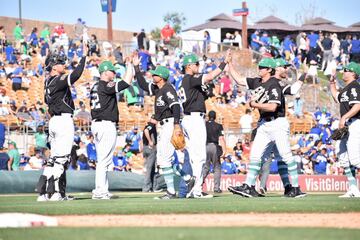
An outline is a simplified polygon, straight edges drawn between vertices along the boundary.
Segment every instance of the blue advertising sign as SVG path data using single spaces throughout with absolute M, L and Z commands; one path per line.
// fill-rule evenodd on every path
M 110 0 L 100 0 L 101 6 L 102 8 L 102 12 L 108 12 L 108 1 Z M 111 0 L 112 2 L 112 12 L 115 12 L 116 8 L 116 0 Z
M 249 9 L 247 8 L 241 8 L 239 9 L 233 9 L 233 16 L 247 16 L 249 13 Z

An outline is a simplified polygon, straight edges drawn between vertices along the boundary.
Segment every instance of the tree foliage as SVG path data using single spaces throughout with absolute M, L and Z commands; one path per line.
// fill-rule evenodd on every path
M 163 21 L 166 23 L 172 26 L 172 27 L 176 33 L 180 33 L 182 29 L 182 28 L 185 24 L 187 19 L 186 18 L 183 13 L 174 12 L 170 12 L 165 15 L 164 14 Z

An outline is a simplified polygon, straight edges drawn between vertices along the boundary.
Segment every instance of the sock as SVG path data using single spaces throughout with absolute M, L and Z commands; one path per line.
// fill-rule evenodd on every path
M 344 167 L 344 170 L 345 174 L 347 177 L 349 183 L 349 187 L 352 186 L 357 186 L 357 182 L 352 172 L 350 167 L 349 166 L 345 166 L 347 167 Z
M 170 167 L 165 167 L 167 168 L 162 168 L 162 174 L 164 178 L 165 182 L 167 186 L 167 191 L 171 194 L 175 194 L 174 181 L 174 174 L 175 176 L 173 169 Z
M 287 164 L 289 174 L 291 178 L 292 185 L 293 187 L 297 187 L 299 186 L 298 184 L 298 180 L 297 163 L 294 161 L 292 161 Z
M 282 161 L 278 161 L 277 166 L 278 164 L 278 172 L 281 178 L 284 188 L 286 187 L 284 186 L 290 185 L 290 182 L 288 172 L 288 167 L 286 163 Z
M 256 179 L 260 171 L 261 167 L 261 162 L 250 162 L 249 165 L 248 172 L 247 174 L 245 183 L 249 186 L 251 186 L 255 185 Z

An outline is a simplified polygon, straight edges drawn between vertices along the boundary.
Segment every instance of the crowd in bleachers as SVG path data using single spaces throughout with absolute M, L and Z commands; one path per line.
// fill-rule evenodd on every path
M 15 142 L 8 142 L 8 151 L 2 150 L 0 155 L 1 169 L 23 170 L 41 169 L 48 155 L 48 146 L 46 142 L 46 123 L 49 118 L 43 98 L 43 90 L 45 58 L 50 51 L 55 51 L 67 57 L 69 72 L 73 69 L 84 54 L 82 45 L 86 44 L 89 50 L 88 59 L 84 77 L 72 89 L 72 96 L 76 104 L 74 116 L 78 133 L 75 138 L 69 170 L 90 170 L 96 168 L 96 153 L 91 132 L 88 132 L 91 119 L 89 104 L 90 91 L 93 83 L 99 79 L 98 65 L 103 58 L 112 60 L 116 68 L 116 77 L 118 82 L 125 73 L 124 59 L 121 44 L 109 45 L 105 43 L 100 46 L 95 35 L 89 35 L 89 30 L 82 18 L 78 20 L 74 26 L 74 38 L 69 38 L 61 24 L 52 29 L 45 25 L 41 32 L 35 28 L 26 34 L 19 22 L 13 31 L 13 42 L 6 38 L 4 27 L 0 27 L 0 81 L 3 86 L 0 89 L 0 117 L 9 116 L 5 121 L 14 118 L 17 125 L 28 126 L 35 134 L 35 146 L 31 152 L 20 155 Z M 336 35 L 311 34 L 300 33 L 294 42 L 288 35 L 282 42 L 275 36 L 269 37 L 264 31 L 261 36 L 257 30 L 251 37 L 251 47 L 265 55 L 281 56 L 290 61 L 298 68 L 300 64 L 319 64 L 325 61 L 322 71 L 334 61 L 344 64 L 350 59 L 357 60 L 357 37 L 352 40 L 348 37 L 344 40 L 339 41 Z M 207 103 L 208 110 L 216 110 L 221 112 L 219 119 L 227 126 L 235 124 L 232 128 L 241 129 L 241 135 L 234 148 L 227 150 L 228 154 L 223 158 L 222 169 L 224 174 L 246 173 L 251 144 L 249 138 L 252 125 L 257 120 L 258 114 L 247 110 L 248 91 L 232 84 L 231 77 L 225 72 L 207 88 L 209 99 Z M 298 134 L 293 136 L 293 152 L 298 158 L 299 172 L 306 174 L 341 174 L 334 151 L 334 144 L 329 137 L 334 128 L 336 119 L 325 110 L 317 109 L 313 115 L 304 111 L 302 98 L 298 94 L 293 101 L 288 103 L 288 116 L 292 118 L 307 119 L 311 124 L 307 135 Z M 118 95 L 120 115 L 119 129 L 129 131 L 124 137 L 125 141 L 115 151 L 113 161 L 115 171 L 131 171 L 142 168 L 142 144 L 140 128 L 146 124 L 147 114 L 151 112 L 153 102 L 135 81 L 132 86 Z M 165 28 L 161 42 L 157 43 L 143 31 L 134 34 L 132 43 L 142 60 L 141 65 L 147 81 L 152 80 L 148 70 L 158 65 L 163 65 L 169 68 L 171 74 L 169 80 L 178 91 L 182 80 L 181 61 L 183 54 L 179 48 L 170 48 L 165 44 L 174 33 Z M 199 64 L 204 74 L 214 70 L 219 59 L 203 56 Z M 240 42 L 238 32 L 233 40 L 229 34 L 227 42 Z M 123 122 L 130 114 L 135 121 Z M 325 56 L 330 47 L 331 57 Z M 295 129 L 292 133 L 305 133 Z M 205 36 L 208 42 L 211 36 Z M 272 168 L 272 173 L 277 170 Z

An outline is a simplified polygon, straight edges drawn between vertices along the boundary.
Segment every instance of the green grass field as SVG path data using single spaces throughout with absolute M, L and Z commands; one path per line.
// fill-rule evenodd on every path
M 156 214 L 179 213 L 266 213 L 327 213 L 360 212 L 360 199 L 340 199 L 337 194 L 312 194 L 302 199 L 292 199 L 284 198 L 277 194 L 272 194 L 264 198 L 248 199 L 229 194 L 221 194 L 212 199 L 179 199 L 166 201 L 154 200 L 153 197 L 160 194 L 126 193 L 116 193 L 119 198 L 107 201 L 91 200 L 89 194 L 75 194 L 78 200 L 62 202 L 36 202 L 36 195 L 0 195 L 0 213 L 7 212 L 22 212 L 49 215 L 90 214 Z M 239 239 L 274 239 L 278 240 L 285 239 L 297 240 L 304 239 L 337 239 L 359 239 L 360 230 L 350 229 L 310 228 L 282 228 L 260 227 L 234 227 L 228 228 L 188 227 L 144 228 L 134 227 L 126 228 L 122 227 L 116 228 L 36 228 L 26 229 L 22 228 L 10 229 L 0 229 L 0 240 L 17 239 L 65 239 L 69 238 L 74 239 L 134 239 L 138 240 L 157 239 Z

